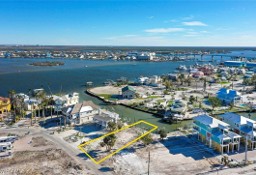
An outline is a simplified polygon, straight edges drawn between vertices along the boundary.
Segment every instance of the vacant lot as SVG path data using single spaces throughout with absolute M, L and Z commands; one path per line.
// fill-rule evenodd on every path
M 55 144 L 47 140 L 42 137 L 35 137 L 28 135 L 19 138 L 14 144 L 13 155 L 9 158 L 0 159 L 0 174 L 10 175 L 19 174 L 29 175 L 42 174 L 46 175 L 59 174 L 82 174 L 82 166 L 77 164 L 63 151 L 55 146 Z
M 102 166 L 109 167 L 113 167 L 113 174 L 119 175 L 120 174 L 125 174 L 136 175 L 140 174 L 143 175 L 148 173 L 148 168 L 149 156 L 150 158 L 150 174 L 159 175 L 190 175 L 211 170 L 213 166 L 214 167 L 219 165 L 219 160 L 215 158 L 213 153 L 206 147 L 204 145 L 193 142 L 193 141 L 180 133 L 178 133 L 178 136 L 169 135 L 167 139 L 163 141 L 157 141 L 152 144 L 148 146 L 139 145 L 139 143 L 131 148 L 123 150 L 112 158 L 109 159 L 102 163 Z M 156 140 L 160 136 L 154 135 Z
M 108 136 L 99 137 L 99 139 L 93 140 L 90 142 L 86 143 L 83 147 L 84 150 L 93 158 L 97 161 L 99 161 L 103 158 L 113 153 L 132 141 L 143 135 L 145 133 L 154 128 L 144 123 L 139 123 L 134 126 L 127 126 L 116 132 Z M 115 137 L 115 142 L 113 146 L 109 147 L 108 146 L 107 144 L 103 145 L 105 138 Z M 148 128 L 150 129 L 145 129 Z

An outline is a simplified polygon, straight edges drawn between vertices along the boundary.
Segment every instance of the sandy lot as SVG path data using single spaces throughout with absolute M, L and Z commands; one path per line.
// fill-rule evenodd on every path
M 82 166 L 77 164 L 63 151 L 55 146 L 55 144 L 47 140 L 42 137 L 34 137 L 29 135 L 27 136 L 21 137 L 14 143 L 13 155 L 9 158 L 0 159 L 0 174 L 11 175 L 20 174 L 31 175 L 42 174 L 46 175 L 59 174 L 82 174 Z
M 95 94 L 114 94 L 112 95 L 116 94 L 119 95 L 121 93 L 121 89 L 120 87 L 108 86 L 104 86 L 100 87 L 96 87 L 91 89 L 90 91 L 94 93 Z

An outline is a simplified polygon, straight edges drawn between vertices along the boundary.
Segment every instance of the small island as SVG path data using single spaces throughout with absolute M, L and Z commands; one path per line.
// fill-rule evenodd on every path
M 37 66 L 63 66 L 64 64 L 64 62 L 56 61 L 46 61 L 42 62 L 34 62 L 28 65 Z

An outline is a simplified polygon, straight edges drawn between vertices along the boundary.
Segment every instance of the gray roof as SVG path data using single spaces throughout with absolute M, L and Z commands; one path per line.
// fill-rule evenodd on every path
M 112 118 L 107 115 L 95 115 L 94 118 L 96 120 L 108 122 L 114 119 Z
M 230 125 L 228 124 L 223 122 L 208 115 L 204 114 L 193 118 L 194 120 L 199 122 L 207 126 L 210 126 L 212 128 L 216 128 L 220 126 L 227 127 Z
M 256 121 L 250 119 L 235 113 L 229 112 L 226 113 L 219 116 L 227 120 L 231 123 L 239 123 L 240 125 L 247 124 L 247 121 L 252 123 L 256 124 Z

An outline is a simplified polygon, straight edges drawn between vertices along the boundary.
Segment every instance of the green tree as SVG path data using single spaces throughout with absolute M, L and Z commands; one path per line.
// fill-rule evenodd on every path
M 107 128 L 111 131 L 113 131 L 117 129 L 117 124 L 114 122 L 110 121 L 109 123 L 108 121 L 108 125 Z
M 185 75 L 183 73 L 178 75 L 178 79 L 180 82 L 182 86 L 185 80 Z
M 191 85 L 193 78 L 190 76 L 188 76 L 185 80 L 185 81 L 189 87 Z
M 189 98 L 189 101 L 192 105 L 196 99 L 192 94 Z
M 169 80 L 167 79 L 164 81 L 165 89 L 168 90 L 171 88 L 172 84 L 173 83 Z
M 146 146 L 153 142 L 153 139 L 151 134 L 149 134 L 141 138 L 141 140 L 145 146 Z
M 221 101 L 216 97 L 209 97 L 209 99 L 208 99 L 212 106 L 212 107 L 214 111 L 215 107 L 217 107 L 221 106 Z
M 207 83 L 206 78 L 203 78 L 203 89 L 205 93 L 207 87 Z
M 159 133 L 161 140 L 162 140 L 167 137 L 167 133 L 165 129 L 160 129 L 158 133 Z
M 99 144 L 103 147 L 105 146 L 106 148 L 106 150 L 111 150 L 112 148 L 115 144 L 117 137 L 113 134 L 108 136 L 107 136 L 102 140 L 104 141 Z

